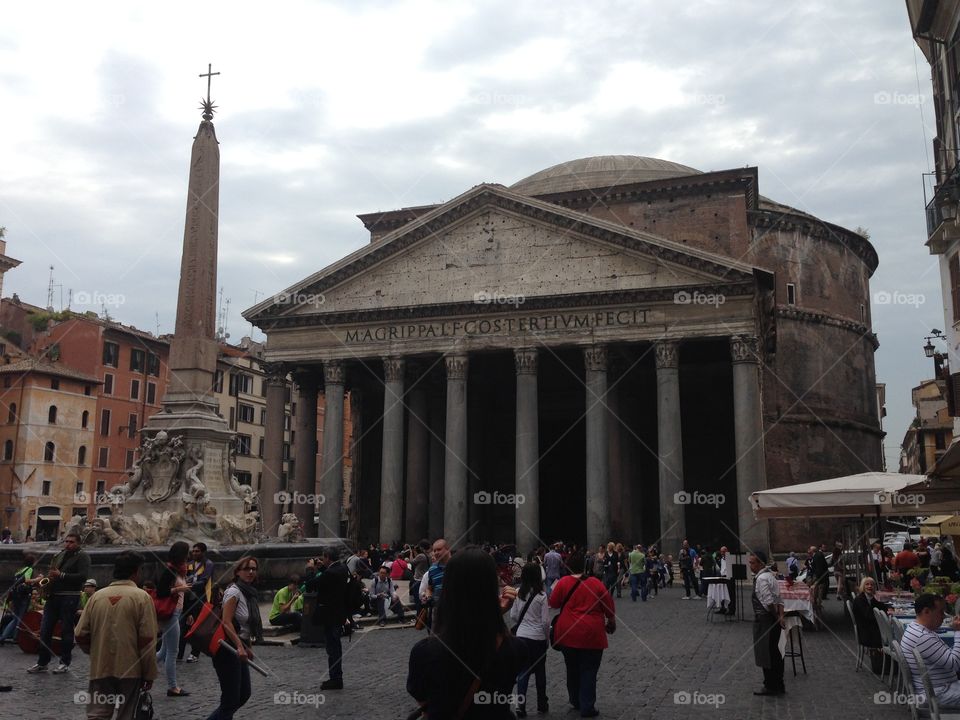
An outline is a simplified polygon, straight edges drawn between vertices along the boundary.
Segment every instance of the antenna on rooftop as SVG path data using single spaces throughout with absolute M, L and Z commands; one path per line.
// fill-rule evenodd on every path
M 227 327 L 229 307 L 231 301 L 230 298 L 224 298 L 224 288 L 221 287 L 219 293 L 219 302 L 216 337 L 218 342 L 224 342 L 231 336 L 227 331 Z
M 62 311 L 63 307 L 62 296 L 62 284 L 56 284 L 54 278 L 54 267 L 51 263 L 49 267 L 50 272 L 48 285 L 47 302 L 47 312 L 54 312 L 54 290 L 58 288 L 60 291 L 60 310 Z

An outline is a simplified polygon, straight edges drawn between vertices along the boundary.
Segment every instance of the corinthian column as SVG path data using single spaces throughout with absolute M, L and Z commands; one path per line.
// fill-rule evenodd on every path
M 741 543 L 748 551 L 757 549 L 769 551 L 769 541 L 767 520 L 755 521 L 750 500 L 751 493 L 766 489 L 765 462 L 759 365 L 759 340 L 753 336 L 731 337 L 730 344 L 732 361 L 737 490 L 737 508 Z
M 455 544 L 462 540 L 467 530 L 468 507 L 467 424 L 467 386 L 468 356 L 463 354 L 445 356 L 447 380 L 446 430 L 445 445 L 444 522 L 444 536 L 450 544 Z
M 518 549 L 523 556 L 538 546 L 540 533 L 539 520 L 539 485 L 538 464 L 539 460 L 537 350 L 533 349 L 516 349 L 515 354 L 516 373 L 515 486 L 517 501 L 515 517 L 515 536 Z
M 584 348 L 586 372 L 586 514 L 588 547 L 595 548 L 611 539 L 609 488 L 608 411 L 606 405 L 607 383 L 607 349 L 602 344 Z
M 383 358 L 384 374 L 384 403 L 382 433 L 382 458 L 380 520 L 380 528 L 379 539 L 381 543 L 392 543 L 401 540 L 403 513 L 403 456 L 404 410 L 403 402 L 404 386 L 404 362 L 402 358 L 389 357 Z
M 295 421 L 295 456 L 294 481 L 290 490 L 291 504 L 290 511 L 297 516 L 306 535 L 314 537 L 314 506 L 306 500 L 315 494 L 316 480 L 318 380 L 315 369 L 296 372 L 295 377 L 298 392 L 297 409 Z
M 320 490 L 323 500 L 319 508 L 319 537 L 340 537 L 340 522 L 343 497 L 343 436 L 345 369 L 339 360 L 325 361 L 323 366 L 325 390 L 324 389 L 325 403 L 322 463 L 321 467 Z
M 285 425 L 286 369 L 283 365 L 272 363 L 267 366 L 265 380 L 266 423 L 264 429 L 264 449 L 262 477 L 259 490 L 262 525 L 266 534 L 271 537 L 276 535 L 281 513 L 281 506 L 277 501 L 279 492 L 284 489 L 282 485 L 283 461 L 283 445 Z
M 677 496 L 684 488 L 678 358 L 678 345 L 670 340 L 655 343 L 657 387 L 658 449 L 660 496 L 660 519 L 661 545 L 667 553 L 677 553 L 686 534 L 685 521 L 685 506 L 678 501 Z

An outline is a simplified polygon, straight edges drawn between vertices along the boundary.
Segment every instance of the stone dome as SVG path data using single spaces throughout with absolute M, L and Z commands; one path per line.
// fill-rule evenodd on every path
M 603 188 L 619 185 L 700 174 L 699 170 L 661 159 L 629 155 L 608 155 L 583 158 L 562 163 L 537 172 L 512 185 L 510 189 L 518 193 L 532 196 L 579 190 Z

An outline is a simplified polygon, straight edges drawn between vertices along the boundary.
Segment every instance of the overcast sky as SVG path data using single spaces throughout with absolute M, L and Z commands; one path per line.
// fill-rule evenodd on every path
M 219 283 L 230 300 L 228 327 L 233 342 L 251 331 L 239 312 L 368 242 L 357 213 L 445 201 L 482 181 L 509 184 L 557 162 L 593 155 L 630 154 L 660 157 L 708 171 L 758 165 L 761 193 L 849 228 L 866 227 L 881 259 L 871 291 L 901 294 L 901 304 L 873 304 L 878 381 L 887 383 L 886 455 L 893 471 L 904 432 L 913 414 L 909 389 L 933 371 L 920 346 L 931 327 L 944 328 L 937 262 L 925 249 L 922 174 L 932 169 L 929 144 L 935 133 L 928 69 L 911 36 L 904 3 L 897 0 L 787 3 L 719 1 L 566 1 L 352 2 L 200 3 L 141 6 L 128 3 L 26 3 L 6 6 L 0 30 L 0 159 L 0 224 L 7 227 L 8 253 L 24 263 L 6 276 L 3 292 L 45 306 L 50 265 L 54 266 L 56 308 L 73 296 L 97 302 L 77 310 L 107 308 L 114 318 L 151 331 L 173 331 L 190 146 L 198 123 L 208 61 L 223 74 L 212 81 L 221 158 Z

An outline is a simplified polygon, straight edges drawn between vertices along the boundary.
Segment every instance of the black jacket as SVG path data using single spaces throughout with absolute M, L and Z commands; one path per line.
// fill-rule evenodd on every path
M 880 602 L 874 598 L 869 600 L 864 593 L 859 593 L 852 602 L 853 612 L 857 627 L 860 644 L 872 648 L 878 648 L 882 646 L 882 637 L 873 612 L 873 608 L 886 612 L 888 605 Z
M 345 603 L 349 574 L 345 565 L 338 560 L 305 582 L 307 592 L 317 592 L 317 601 L 313 619 L 315 623 L 324 625 L 331 624 L 336 625 L 343 624 L 347 618 L 347 613 Z
M 52 594 L 79 595 L 85 581 L 90 576 L 91 564 L 90 557 L 83 550 L 77 550 L 72 553 L 62 552 L 55 556 L 51 563 L 51 569 L 56 568 L 62 573 L 59 577 L 51 581 L 49 590 Z

